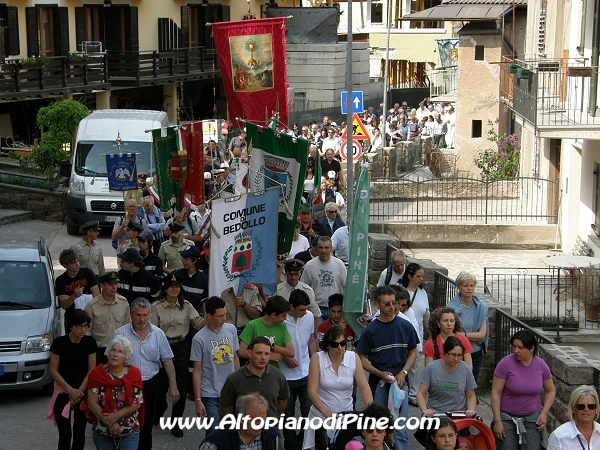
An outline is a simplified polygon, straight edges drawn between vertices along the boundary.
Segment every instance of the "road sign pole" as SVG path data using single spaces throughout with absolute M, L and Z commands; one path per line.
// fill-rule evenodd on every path
M 346 75 L 345 79 L 347 96 L 347 102 L 353 100 L 352 96 L 353 90 L 352 48 L 353 44 L 352 25 L 352 0 L 347 0 L 347 14 L 348 18 L 347 35 L 346 62 Z M 352 216 L 353 202 L 353 167 L 354 161 L 350 156 L 347 160 L 346 190 L 347 196 L 346 200 L 347 218 L 346 223 L 349 224 Z M 352 131 L 352 107 L 348 107 L 346 120 L 348 133 L 347 134 L 347 149 L 352 149 L 353 134 Z

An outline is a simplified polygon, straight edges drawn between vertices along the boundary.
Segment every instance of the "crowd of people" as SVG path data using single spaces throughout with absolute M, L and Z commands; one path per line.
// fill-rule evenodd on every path
M 121 269 L 105 271 L 102 250 L 97 242 L 99 225 L 92 221 L 81 226 L 82 239 L 60 254 L 59 261 L 66 271 L 56 279 L 56 294 L 65 313 L 65 335 L 52 343 L 51 371 L 56 388 L 47 414 L 58 424 L 58 448 L 75 450 L 84 448 L 86 424 L 91 422 L 96 449 L 152 449 L 152 430 L 165 416 L 182 418 L 187 400 L 193 401 L 196 416 L 214 420 L 199 448 L 206 450 L 240 448 L 240 443 L 256 450 L 282 447 L 287 450 L 324 449 L 327 437 L 323 430 L 285 430 L 281 433 L 249 427 L 231 432 L 214 428 L 229 413 L 258 417 L 295 417 L 297 403 L 302 417 L 325 418 L 355 409 L 358 390 L 370 416 L 408 418 L 410 403 L 428 417 L 449 411 L 461 411 L 468 417 L 475 417 L 478 407 L 475 393 L 489 334 L 488 307 L 474 294 L 477 278 L 463 271 L 457 278 L 458 294 L 444 307 L 430 312 L 428 296 L 423 288 L 424 268 L 416 263 L 407 264 L 405 253 L 399 250 L 390 254 L 391 264 L 381 274 L 372 297 L 376 312 L 366 321 L 359 339 L 342 315 L 348 258 L 348 226 L 341 219 L 335 197 L 318 212 L 308 203 L 300 207 L 290 258 L 283 263 L 275 292 L 265 293 L 260 285 L 246 284 L 240 294 L 230 288 L 220 293 L 208 292 L 210 253 L 210 207 L 187 208 L 167 220 L 156 205 L 152 195 L 126 201 L 124 215 L 115 222 L 111 235 Z M 525 330 L 512 336 L 513 354 L 501 360 L 495 370 L 492 390 L 493 430 L 499 448 L 539 449 L 544 439 L 546 416 L 554 400 L 554 388 L 548 367 L 536 355 L 535 337 Z M 597 429 L 598 397 L 584 389 L 572 403 L 573 423 L 557 429 L 549 441 L 557 448 L 573 435 L 575 427 L 589 443 Z M 357 445 L 370 450 L 409 449 L 408 429 L 363 429 Z M 422 438 L 426 448 L 445 449 L 458 448 L 461 440 L 453 421 L 442 421 L 440 427 Z M 390 391 L 398 391 L 401 401 L 389 411 Z M 177 424 L 170 431 L 177 438 L 184 432 Z M 546 393 L 543 405 L 538 398 L 541 390 Z

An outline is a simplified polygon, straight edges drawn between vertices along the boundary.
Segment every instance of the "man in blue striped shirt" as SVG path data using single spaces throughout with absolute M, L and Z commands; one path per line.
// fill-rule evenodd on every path
M 158 402 L 159 386 L 159 364 L 163 363 L 169 382 L 170 388 L 169 393 L 170 401 L 174 404 L 179 400 L 180 394 L 177 388 L 175 370 L 172 360 L 173 354 L 166 337 L 163 331 L 150 323 L 150 303 L 146 298 L 138 297 L 130 305 L 131 323 L 116 329 L 110 338 L 109 343 L 118 334 L 126 337 L 132 342 L 133 352 L 130 363 L 140 369 L 142 376 L 144 395 L 145 415 L 146 419 L 141 429 L 138 450 L 150 450 L 152 446 L 152 428 Z

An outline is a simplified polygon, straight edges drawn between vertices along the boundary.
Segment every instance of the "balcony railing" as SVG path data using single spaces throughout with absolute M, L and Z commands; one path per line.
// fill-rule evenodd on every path
M 428 75 L 430 82 L 430 97 L 451 96 L 456 96 L 457 90 L 458 66 L 448 66 L 428 71 Z
M 501 80 L 501 95 L 511 106 L 513 110 L 534 126 L 539 128 L 556 129 L 562 127 L 600 126 L 600 118 L 596 118 L 596 103 L 597 94 L 596 90 L 592 91 L 592 79 L 598 72 L 598 66 L 591 66 L 584 61 L 572 59 L 547 59 L 531 61 L 511 60 L 502 61 Z
M 64 95 L 71 93 L 83 93 L 90 92 L 95 89 L 102 89 L 108 87 L 106 76 L 104 57 L 72 60 L 66 57 L 52 57 L 40 62 L 23 63 L 19 61 L 8 62 L 1 65 L 0 74 L 0 101 L 13 101 Z
M 218 69 L 215 51 L 198 47 L 177 49 L 163 52 L 154 51 L 144 52 L 124 52 L 114 53 L 110 52 L 106 54 L 107 66 L 107 77 L 110 84 L 116 86 L 139 86 L 159 84 L 177 81 L 184 81 L 212 77 Z

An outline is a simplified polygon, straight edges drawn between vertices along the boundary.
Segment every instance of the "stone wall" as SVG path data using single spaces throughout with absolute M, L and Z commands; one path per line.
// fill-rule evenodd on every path
M 60 191 L 51 192 L 46 190 L 12 185 L 0 183 L 0 209 L 26 210 L 32 212 L 32 219 L 53 222 L 63 222 L 65 213 L 64 198 L 65 200 L 64 192 Z
M 545 360 L 552 373 L 556 391 L 556 398 L 548 414 L 547 429 L 551 431 L 562 424 L 570 420 L 570 418 L 567 413 L 567 408 L 571 393 L 578 386 L 584 384 L 589 385 L 593 385 L 593 367 L 600 369 L 600 359 L 590 355 L 585 349 L 575 346 L 560 346 L 553 344 L 540 345 L 538 355 Z

